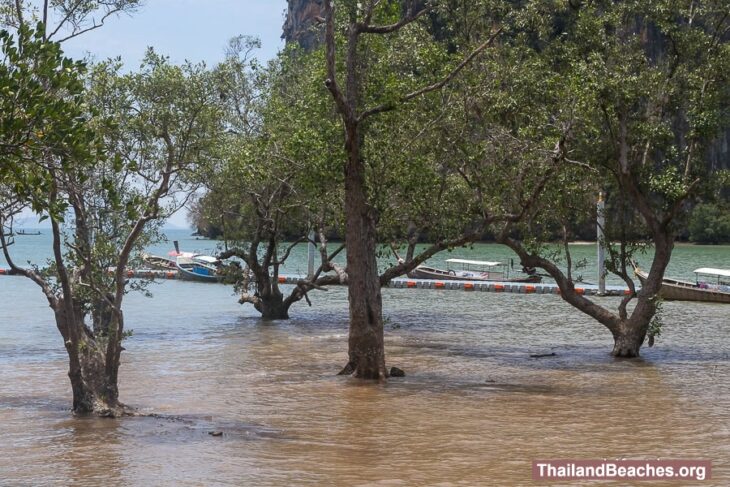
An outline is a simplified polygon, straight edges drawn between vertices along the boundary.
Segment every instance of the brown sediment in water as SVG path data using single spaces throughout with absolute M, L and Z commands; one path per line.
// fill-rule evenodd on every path
M 664 330 L 655 348 L 636 361 L 616 361 L 610 357 L 610 333 L 552 297 L 451 294 L 446 302 L 433 303 L 433 293 L 394 289 L 384 291 L 386 311 L 401 327 L 386 327 L 387 364 L 402 367 L 408 375 L 377 385 L 335 375 L 347 351 L 346 293 L 338 288 L 317 296 L 314 308 L 298 307 L 286 323 L 264 323 L 237 306 L 225 307 L 230 294 L 176 281 L 149 302 L 132 296 L 127 318 L 135 332 L 122 359 L 121 399 L 147 417 L 112 419 L 72 418 L 64 357 L 52 351 L 58 337 L 38 325 L 13 331 L 16 342 L 29 343 L 25 349 L 0 340 L 0 484 L 19 485 L 295 485 L 309 483 L 324 485 L 401 484 L 523 485 L 531 483 L 531 461 L 540 458 L 705 458 L 713 461 L 713 479 L 702 485 L 726 485 L 730 479 L 730 401 L 726 386 L 730 381 L 730 338 L 726 308 L 713 305 L 665 303 Z M 13 317 L 21 324 L 41 319 L 40 305 Z M 548 350 L 557 355 L 546 359 L 530 358 L 531 352 Z M 194 303 L 207 298 L 216 316 Z

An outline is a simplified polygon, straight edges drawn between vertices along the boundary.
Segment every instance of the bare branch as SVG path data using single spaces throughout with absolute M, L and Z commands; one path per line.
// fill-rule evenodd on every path
M 307 241 L 307 237 L 301 237 L 287 247 L 284 254 L 280 260 L 276 261 L 275 262 L 276 265 L 283 265 L 288 258 L 293 248 L 297 246 L 297 245 L 306 241 Z
M 432 245 L 410 261 L 403 260 L 396 265 L 388 269 L 380 275 L 380 285 L 385 286 L 394 278 L 405 274 L 411 271 L 437 253 L 445 249 L 457 247 L 476 241 L 481 234 L 482 228 L 465 234 L 457 238 L 449 240 L 442 240 Z
M 77 0 L 76 3 L 71 6 L 66 13 L 64 17 L 56 26 L 56 27 L 50 35 L 46 36 L 46 40 L 51 40 L 52 37 L 59 32 L 62 27 L 71 19 L 77 10 L 82 4 L 85 0 Z M 44 16 L 47 16 L 47 6 L 44 12 Z M 48 27 L 46 24 L 46 28 Z
M 235 248 L 231 248 L 217 255 L 218 260 L 224 260 L 228 259 L 232 257 L 236 257 L 242 259 L 250 269 L 252 267 L 250 261 L 249 263 L 250 258 L 249 251 L 236 247 Z
M 325 41 L 326 45 L 326 58 L 327 74 L 328 78 L 325 81 L 325 85 L 332 94 L 339 111 L 350 121 L 354 118 L 352 113 L 338 84 L 337 79 L 335 52 L 335 48 L 336 42 L 334 28 L 335 21 L 332 0 L 324 0 L 324 11 L 326 19 Z
M 83 34 L 97 29 L 105 25 L 105 22 L 107 18 L 117 13 L 121 12 L 123 9 L 122 7 L 113 9 L 108 12 L 100 19 L 99 24 L 94 21 L 93 25 L 87 28 L 72 32 L 71 34 L 65 37 L 58 40 L 57 42 L 62 43 L 70 39 L 74 38 Z M 56 34 L 63 24 L 59 24 L 51 35 Z
M 529 253 L 522 244 L 522 243 L 512 238 L 500 235 L 497 241 L 506 245 L 516 253 L 519 257 L 523 266 L 541 268 L 548 272 L 558 285 L 561 297 L 573 306 L 603 324 L 610 330 L 616 330 L 619 324 L 619 318 L 603 307 L 595 303 L 577 292 L 572 281 L 551 261 L 538 255 Z
M 24 25 L 24 19 L 23 15 L 22 8 L 21 0 L 15 0 L 16 13 L 18 17 L 19 27 L 25 26 Z
M 42 9 L 42 22 L 44 27 L 47 31 L 48 10 L 48 6 L 49 2 L 48 0 L 44 0 L 43 6 Z
M 5 223 L 4 219 L 0 219 L 0 245 L 2 248 L 5 259 L 13 273 L 28 278 L 39 286 L 46 297 L 51 307 L 54 307 L 58 301 L 53 291 L 46 281 L 35 271 L 18 267 L 14 261 L 9 251 L 9 247 L 10 243 L 7 240 L 4 229 Z

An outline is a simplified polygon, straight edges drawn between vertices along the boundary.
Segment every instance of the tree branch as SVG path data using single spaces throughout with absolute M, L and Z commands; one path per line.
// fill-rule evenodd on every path
M 388 25 L 370 25 L 371 18 L 374 7 L 378 2 L 373 2 L 372 1 L 364 22 L 356 24 L 356 29 L 358 33 L 385 34 L 392 33 L 413 22 L 432 9 L 431 5 L 427 5 L 421 9 L 416 11 L 413 10 L 414 2 L 411 1 L 405 14 L 396 23 Z
M 24 25 L 24 19 L 22 11 L 22 7 L 21 0 L 15 0 L 15 3 L 16 13 L 18 17 L 19 27 L 23 27 Z
M 437 253 L 445 249 L 457 247 L 476 241 L 481 234 L 481 227 L 480 229 L 463 235 L 457 238 L 449 240 L 442 240 L 432 245 L 410 261 L 403 261 L 388 269 L 380 275 L 380 286 L 386 286 L 392 279 L 408 273 Z
M 560 290 L 560 294 L 562 298 L 576 308 L 600 322 L 610 330 L 616 330 L 620 321 L 618 317 L 606 309 L 581 295 L 575 290 L 574 283 L 566 277 L 564 273 L 552 262 L 538 255 L 530 254 L 521 243 L 510 237 L 500 235 L 497 239 L 498 242 L 506 245 L 516 253 L 519 257 L 523 266 L 542 268 L 555 280 Z
M 354 117 L 339 86 L 337 81 L 336 62 L 336 54 L 335 50 L 336 44 L 334 28 L 335 21 L 332 0 L 324 0 L 324 11 L 326 19 L 325 41 L 326 47 L 326 64 L 328 77 L 325 81 L 325 85 L 332 95 L 334 99 L 338 109 L 348 120 L 352 120 Z
M 283 265 L 288 258 L 290 254 L 294 247 L 295 247 L 299 244 L 304 242 L 307 241 L 307 237 L 301 237 L 287 247 L 284 254 L 280 260 L 276 261 L 275 260 L 276 265 Z
M 58 302 L 57 298 L 53 291 L 46 281 L 36 272 L 31 270 L 18 267 L 12 258 L 8 249 L 9 245 L 7 241 L 4 229 L 5 222 L 0 218 L 0 245 L 2 248 L 5 259 L 13 273 L 28 278 L 39 286 L 46 297 L 51 307 L 54 308 Z
M 75 31 L 71 34 L 63 38 L 58 40 L 57 42 L 62 43 L 66 41 L 88 32 L 99 28 L 105 25 L 105 20 L 112 15 L 121 12 L 124 8 L 120 7 L 111 10 L 104 15 L 100 20 L 98 24 L 94 21 L 93 26 L 81 30 Z M 60 28 L 62 24 L 59 24 L 56 29 L 52 35 L 54 35 Z
M 488 39 L 474 50 L 465 58 L 445 77 L 441 80 L 430 85 L 421 88 L 403 96 L 395 102 L 385 103 L 362 112 L 358 118 L 359 123 L 364 120 L 373 115 L 395 109 L 398 104 L 406 102 L 425 94 L 441 89 L 449 83 L 477 56 L 493 43 L 503 29 L 501 26 L 497 31 L 492 34 Z

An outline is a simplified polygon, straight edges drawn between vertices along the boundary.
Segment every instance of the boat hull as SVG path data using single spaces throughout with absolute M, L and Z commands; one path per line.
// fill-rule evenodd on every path
M 193 262 L 184 262 L 186 263 L 177 262 L 177 268 L 179 276 L 181 279 L 199 282 L 219 282 L 219 276 L 216 268 L 199 263 Z
M 665 300 L 692 301 L 722 303 L 730 303 L 730 293 L 709 289 L 700 288 L 690 282 L 669 279 L 665 278 L 662 282 L 662 286 L 659 292 L 659 296 Z M 646 272 L 636 269 L 635 273 L 643 287 L 649 275 Z
M 177 266 L 175 261 L 162 257 L 151 255 L 147 255 L 143 257 L 143 261 L 148 268 L 155 270 L 159 270 L 174 271 L 178 270 Z
M 419 266 L 407 274 L 408 277 L 414 279 L 441 280 L 472 281 L 489 282 L 504 282 L 527 283 L 540 283 L 542 278 L 538 275 L 531 275 L 523 277 L 513 278 L 504 278 L 503 273 L 491 273 L 486 272 L 479 275 L 464 276 L 455 271 L 449 271 L 423 266 Z

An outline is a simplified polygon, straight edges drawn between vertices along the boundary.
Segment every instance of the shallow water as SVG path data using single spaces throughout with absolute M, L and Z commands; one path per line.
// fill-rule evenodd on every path
M 531 485 L 531 460 L 539 458 L 692 458 L 713 460 L 713 479 L 700 485 L 729 485 L 730 474 L 730 306 L 694 303 L 665 303 L 663 332 L 654 348 L 644 348 L 642 361 L 623 361 L 610 358 L 610 333 L 552 295 L 522 295 L 403 289 L 385 289 L 387 363 L 406 369 L 407 376 L 379 384 L 364 384 L 334 375 L 347 359 L 347 300 L 344 288 L 313 294 L 314 307 L 298 302 L 286 323 L 265 323 L 250 308 L 239 306 L 229 287 L 171 281 L 152 286 L 153 298 L 129 294 L 125 318 L 134 335 L 125 343 L 120 386 L 123 401 L 157 417 L 114 420 L 74 419 L 69 413 L 70 392 L 62 343 L 38 288 L 22 278 L 0 277 L 0 485 L 491 485 Z M 730 257 L 730 248 L 706 248 L 717 260 Z M 711 265 L 700 257 L 685 257 L 690 266 Z M 529 354 L 552 352 L 557 356 L 535 359 Z

